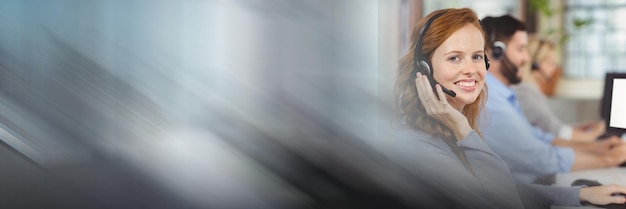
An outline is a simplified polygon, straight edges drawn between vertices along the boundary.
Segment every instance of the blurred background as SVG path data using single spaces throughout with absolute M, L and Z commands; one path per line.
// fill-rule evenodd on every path
M 626 71 L 622 58 L 626 52 L 626 28 L 618 22 L 626 13 L 626 0 L 581 1 L 575 0 L 548 1 L 532 0 L 238 0 L 58 0 L 54 1 L 4 0 L 0 2 L 0 141 L 0 199 L 7 208 L 362 208 L 397 203 L 389 184 L 380 184 L 381 179 L 390 179 L 380 171 L 390 164 L 385 157 L 392 107 L 392 87 L 397 62 L 407 49 L 410 28 L 423 16 L 436 9 L 451 7 L 470 7 L 481 17 L 511 14 L 527 22 L 530 32 L 559 42 L 559 59 L 565 69 L 550 103 L 563 106 L 560 113 L 570 122 L 596 118 L 604 73 L 611 70 Z
M 138 0 L 124 1 L 92 0 L 28 1 L 8 0 L 0 2 L 0 135 L 3 143 L 0 160 L 0 199 L 6 208 L 293 208 L 348 204 L 341 185 L 329 173 L 329 159 L 339 159 L 336 143 L 365 143 L 360 139 L 374 139 L 379 123 L 379 99 L 376 95 L 390 93 L 379 80 L 379 74 L 393 74 L 390 68 L 381 68 L 381 35 L 386 32 L 378 26 L 393 18 L 398 9 L 379 1 L 240 0 L 218 1 L 177 0 L 158 1 Z

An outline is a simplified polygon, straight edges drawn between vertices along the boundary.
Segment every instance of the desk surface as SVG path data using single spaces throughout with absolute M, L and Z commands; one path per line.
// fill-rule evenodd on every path
M 609 184 L 615 184 L 626 185 L 626 168 L 622 167 L 616 167 L 612 168 L 608 168 L 587 170 L 577 171 L 567 173 L 557 174 L 556 179 L 556 186 L 570 186 L 572 182 L 578 179 L 585 179 L 596 180 L 604 185 Z

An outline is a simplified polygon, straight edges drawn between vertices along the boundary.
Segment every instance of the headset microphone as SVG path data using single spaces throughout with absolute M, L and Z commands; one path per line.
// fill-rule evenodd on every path
M 444 85 L 440 85 L 444 93 L 448 94 L 449 96 L 454 97 L 456 96 L 456 93 L 455 92 L 444 87 L 442 86 Z
M 545 42 L 542 38 L 539 42 L 538 46 L 533 55 L 532 59 L 531 70 L 534 71 L 538 71 L 545 80 L 549 82 L 551 80 L 549 75 L 544 72 L 544 71 L 540 69 L 540 65 L 538 61 L 537 60 L 539 53 L 542 49 L 542 47 L 546 41 Z
M 532 62 L 531 66 L 531 70 L 535 71 L 538 70 L 539 70 L 540 66 L 538 61 L 537 60 L 539 53 L 542 49 L 543 44 L 544 46 L 545 41 L 541 39 L 540 41 L 539 39 L 539 43 L 536 50 L 535 51 L 531 60 Z

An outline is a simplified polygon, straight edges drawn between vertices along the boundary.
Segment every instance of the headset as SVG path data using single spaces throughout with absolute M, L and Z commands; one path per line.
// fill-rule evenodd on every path
M 539 43 L 538 47 L 535 51 L 532 58 L 532 64 L 531 69 L 534 71 L 539 70 L 539 61 L 538 63 L 537 58 L 540 51 L 541 53 L 542 46 L 543 46 L 545 42 L 544 40 L 540 40 Z
M 505 57 L 506 45 L 501 41 L 497 41 L 496 38 L 495 30 L 491 30 L 490 42 L 492 43 L 491 50 L 491 54 L 493 59 L 497 60 L 501 60 Z
M 540 69 L 540 65 L 537 59 L 539 52 L 541 52 L 543 46 L 546 41 L 545 42 L 542 38 L 539 42 L 538 48 L 536 49 L 534 55 L 533 53 L 531 68 L 532 71 L 539 71 L 541 75 L 545 80 L 545 81 L 550 82 L 551 80 L 550 76 Z
M 423 39 L 426 32 L 428 28 L 434 21 L 446 12 L 442 12 L 435 15 L 428 20 L 420 30 L 420 35 L 415 47 L 414 52 L 414 74 L 420 72 L 428 77 L 431 85 L 434 89 L 437 83 L 434 79 L 432 68 L 430 63 L 425 55 L 421 53 L 423 45 Z M 444 93 L 445 93 L 452 97 L 456 96 L 455 92 L 444 87 L 440 85 Z M 486 55 L 483 55 L 485 60 L 486 69 L 489 69 L 490 64 L 488 59 Z
M 507 46 L 504 42 L 497 40 L 496 31 L 497 25 L 492 25 L 490 32 L 491 53 L 493 60 L 499 60 L 504 67 L 508 69 L 512 69 L 511 71 L 507 70 L 502 72 L 505 77 L 513 83 L 517 83 L 521 81 L 519 77 L 516 74 L 519 68 L 509 60 L 506 54 L 506 50 Z M 487 30 L 486 26 L 484 30 Z

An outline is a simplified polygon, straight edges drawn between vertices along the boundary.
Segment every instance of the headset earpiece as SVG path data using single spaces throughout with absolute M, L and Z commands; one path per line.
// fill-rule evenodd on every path
M 420 35 L 417 41 L 416 46 L 414 50 L 414 64 L 415 62 L 414 71 L 420 72 L 428 77 L 432 87 L 434 89 L 437 82 L 434 80 L 432 68 L 430 64 L 427 60 L 427 55 L 423 54 L 422 53 L 424 35 L 431 24 L 438 18 L 446 12 L 442 12 L 435 15 L 428 20 L 426 22 L 420 31 Z M 452 97 L 456 97 L 456 93 L 442 86 L 441 85 L 442 91 Z
M 503 42 L 499 41 L 495 41 L 494 43 L 493 41 L 491 52 L 492 57 L 496 60 L 500 60 L 500 59 L 504 58 L 505 53 L 506 49 L 506 45 Z
M 531 68 L 533 71 L 538 70 L 539 70 L 539 63 L 537 61 L 533 61 L 531 67 Z
M 431 71 L 430 64 L 423 60 L 420 60 L 420 61 L 416 63 L 419 71 L 423 74 L 429 76 L 431 75 Z
M 432 76 L 432 69 L 430 64 L 427 60 L 427 56 L 421 53 L 421 51 L 423 47 L 423 42 L 424 36 L 429 26 L 438 18 L 446 12 L 442 12 L 438 14 L 437 14 L 429 19 L 420 30 L 420 35 L 417 41 L 416 46 L 414 50 L 414 56 L 415 70 L 420 72 L 425 75 L 430 76 Z

